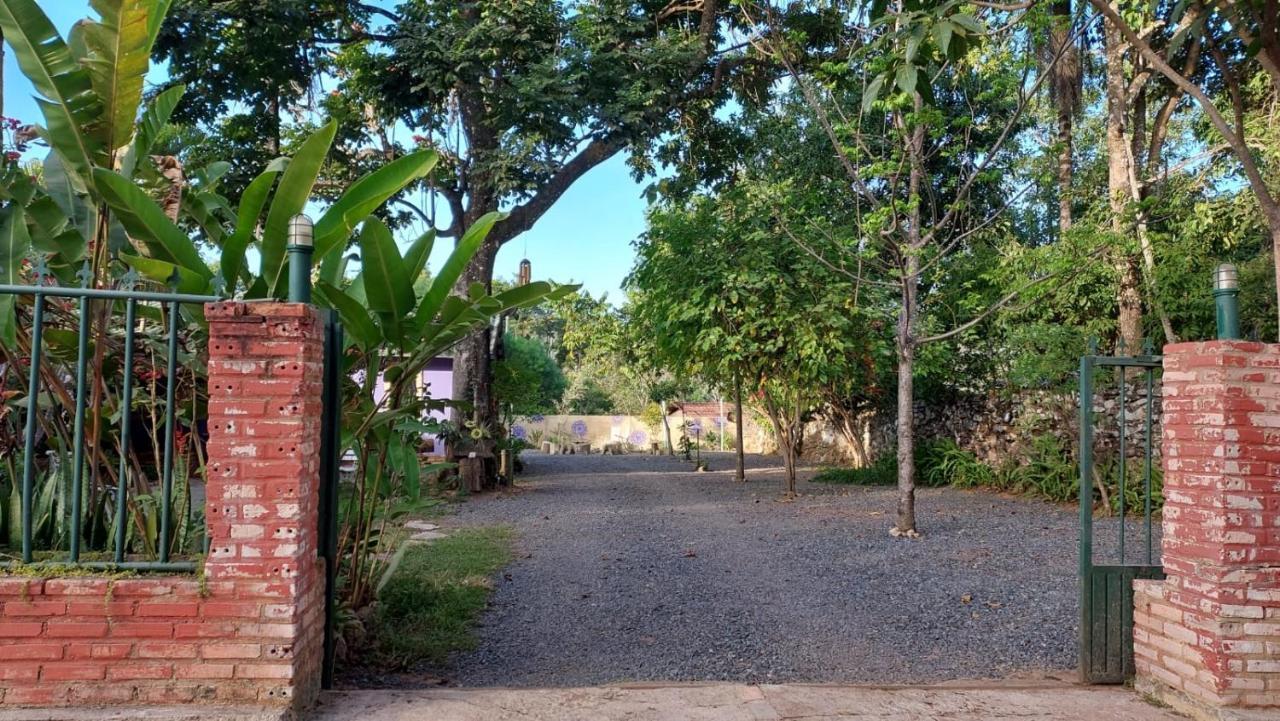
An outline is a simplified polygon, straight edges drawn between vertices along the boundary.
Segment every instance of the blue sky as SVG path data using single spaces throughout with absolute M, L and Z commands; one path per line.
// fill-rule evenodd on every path
M 621 285 L 635 257 L 630 243 L 643 231 L 645 204 L 641 194 L 643 186 L 631 178 L 622 153 L 586 174 L 537 222 L 532 230 L 508 243 L 499 253 L 496 265 L 497 277 L 514 277 L 520 259 L 527 256 L 532 263 L 534 278 L 580 283 L 595 296 L 606 293 L 616 305 L 622 301 Z M 4 114 L 28 122 L 44 123 L 32 97 L 34 93 L 30 84 L 21 73 L 10 49 L 6 47 L 4 62 Z M 77 19 L 92 15 L 87 3 L 76 0 L 46 0 L 40 4 L 64 36 Z M 449 242 L 441 242 L 432 256 L 431 267 L 438 267 L 447 255 Z M 163 76 L 163 69 L 153 69 L 153 79 Z

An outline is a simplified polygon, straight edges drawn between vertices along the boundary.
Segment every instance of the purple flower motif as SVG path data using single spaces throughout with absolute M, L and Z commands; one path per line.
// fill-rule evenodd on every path
M 513 437 L 523 441 L 527 439 L 527 431 L 523 425 L 515 424 L 511 429 L 511 434 Z
M 620 415 L 614 415 L 611 419 L 612 423 L 615 425 L 621 424 L 624 419 L 624 417 Z
M 577 420 L 572 424 L 571 429 L 575 436 L 581 439 L 586 437 L 587 433 L 587 424 L 582 420 Z
M 689 423 L 689 430 L 695 433 L 702 433 L 702 425 L 700 420 L 694 420 Z
M 529 417 L 530 422 L 535 423 L 540 423 L 544 421 L 545 417 L 541 414 L 534 414 Z
M 629 437 L 629 441 L 632 445 L 643 446 L 647 441 L 648 437 L 646 432 L 642 430 L 634 430 Z
M 723 417 L 717 417 L 713 420 L 717 428 L 724 428 L 726 424 L 726 419 Z

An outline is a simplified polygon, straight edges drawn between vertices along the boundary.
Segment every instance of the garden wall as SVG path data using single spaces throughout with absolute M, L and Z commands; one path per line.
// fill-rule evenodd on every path
M 993 467 L 1026 458 L 1031 444 L 1038 438 L 1051 434 L 1074 458 L 1079 430 L 1078 394 L 1043 391 L 1026 391 L 1015 395 L 996 392 L 961 397 L 945 403 L 916 403 L 915 410 L 917 440 L 948 439 L 973 453 L 981 461 Z M 861 444 L 851 444 L 829 421 L 821 420 L 809 424 L 806 429 L 805 458 L 811 462 L 865 466 L 881 455 L 893 452 L 896 447 L 896 418 L 892 409 L 876 414 L 867 414 L 860 422 Z M 1115 387 L 1104 387 L 1097 390 L 1094 407 L 1098 424 L 1095 428 L 1096 447 L 1104 453 L 1118 446 L 1119 392 Z M 1128 455 L 1133 459 L 1143 452 L 1146 410 L 1146 383 L 1131 380 L 1125 398 Z M 1161 414 L 1161 384 L 1157 380 L 1152 401 L 1153 435 L 1158 439 Z M 1157 441 L 1153 446 L 1153 461 L 1160 458 L 1160 447 Z
M 634 452 L 648 452 L 651 443 L 658 443 L 660 448 L 665 448 L 665 431 L 660 427 L 653 429 L 641 417 L 625 415 L 537 415 L 517 418 L 511 425 L 512 434 L 529 442 L 536 448 L 541 442 L 559 434 L 573 442 L 589 443 L 597 453 L 607 444 L 621 443 L 626 445 Z M 745 423 L 745 451 L 751 453 L 771 452 L 771 434 L 761 434 L 757 426 L 748 419 Z M 720 432 L 720 418 L 687 416 L 686 421 L 700 421 L 704 429 Z M 673 444 L 679 444 L 681 415 L 677 413 L 670 418 Z M 731 436 L 735 433 L 734 424 L 728 423 L 726 429 Z M 728 437 L 725 442 L 726 452 L 734 448 Z M 716 449 L 719 444 L 705 444 L 704 448 Z
M 307 706 L 319 690 L 324 628 L 324 572 L 318 553 L 318 502 L 323 328 L 317 310 L 301 304 L 225 302 L 205 306 L 209 327 L 209 429 L 206 516 L 210 548 L 199 576 L 102 576 L 78 571 L 71 578 L 37 574 L 0 576 L 0 706 L 27 705 L 199 703 Z

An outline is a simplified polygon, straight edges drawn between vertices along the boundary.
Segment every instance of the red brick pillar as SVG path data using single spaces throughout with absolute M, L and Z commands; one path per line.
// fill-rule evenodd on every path
M 324 574 L 318 555 L 318 497 L 323 365 L 323 325 L 317 310 L 308 305 L 271 302 L 227 302 L 206 305 L 209 328 L 209 466 L 206 510 L 211 546 L 204 570 L 212 581 L 233 581 L 246 598 L 260 595 L 273 601 L 262 609 L 264 624 L 258 629 L 280 638 L 267 650 L 275 652 L 275 665 L 247 664 L 239 671 L 279 680 L 275 695 L 307 706 L 318 692 L 322 657 Z M 252 629 L 239 633 L 252 638 Z
M 1135 647 L 1139 687 L 1201 718 L 1229 718 L 1252 707 L 1280 707 L 1280 345 L 1230 341 L 1173 344 L 1165 347 L 1163 387 L 1163 440 L 1164 478 L 1163 562 L 1168 580 L 1136 582 Z

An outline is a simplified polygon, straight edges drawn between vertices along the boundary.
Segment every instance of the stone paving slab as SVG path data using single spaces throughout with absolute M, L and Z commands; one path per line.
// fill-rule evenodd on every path
M 352 691 L 327 693 L 311 719 L 319 721 L 627 721 L 1015 721 L 1171 721 L 1182 717 L 1150 704 L 1129 690 L 1113 687 L 1082 687 L 1056 684 L 1035 686 L 986 686 L 876 687 L 791 684 L 786 685 L 693 684 L 672 686 L 628 685 L 554 689 L 438 689 L 395 691 Z

